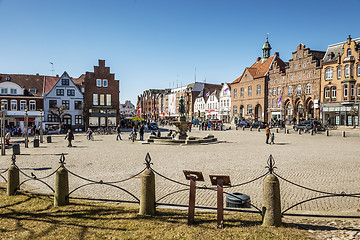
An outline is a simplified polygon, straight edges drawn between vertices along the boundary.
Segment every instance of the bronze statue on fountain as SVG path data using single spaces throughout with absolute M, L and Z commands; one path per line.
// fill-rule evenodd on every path
M 182 140 L 187 138 L 187 135 L 189 124 L 191 124 L 191 122 L 187 122 L 185 114 L 186 114 L 185 104 L 183 96 L 182 95 L 179 101 L 179 108 L 178 110 L 180 115 L 178 120 L 174 122 L 174 124 L 178 129 L 178 137 L 179 141 L 180 139 Z

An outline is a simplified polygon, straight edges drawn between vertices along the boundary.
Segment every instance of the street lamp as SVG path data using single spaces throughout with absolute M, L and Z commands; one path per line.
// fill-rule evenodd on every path
M 40 143 L 43 143 L 43 111 L 44 110 L 40 109 Z
M 5 155 L 5 143 L 6 145 L 5 138 L 5 103 L 3 102 L 1 102 L 2 117 L 1 120 L 1 144 L 2 142 L 1 147 L 1 155 Z
M 25 110 L 25 125 L 24 127 L 25 133 L 24 137 L 25 135 L 25 148 L 28 148 L 28 108 L 26 105 Z

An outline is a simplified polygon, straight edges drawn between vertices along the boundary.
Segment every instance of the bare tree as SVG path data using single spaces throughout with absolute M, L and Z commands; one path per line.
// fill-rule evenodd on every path
M 58 120 L 60 123 L 60 130 L 62 127 L 62 116 L 68 108 L 66 107 L 68 106 L 62 105 L 55 105 L 53 108 L 53 110 L 50 110 L 51 113 L 56 116 Z

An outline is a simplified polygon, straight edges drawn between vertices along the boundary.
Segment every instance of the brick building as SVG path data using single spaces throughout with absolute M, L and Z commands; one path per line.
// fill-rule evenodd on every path
M 321 60 L 326 52 L 321 51 L 311 50 L 300 43 L 297 47 L 296 51 L 292 52 L 292 57 L 286 65 L 287 66 L 275 64 L 273 65 L 269 72 L 268 106 L 269 112 L 269 118 L 275 118 L 285 120 L 291 120 L 296 119 L 296 123 L 303 119 L 319 119 L 320 107 L 319 103 L 320 99 L 320 88 Z
M 110 67 L 105 67 L 105 60 L 99 60 L 99 65 L 94 67 L 94 72 L 86 72 L 85 75 L 77 79 L 73 79 L 74 82 L 80 86 L 81 91 L 84 95 L 84 118 L 85 128 L 90 127 L 94 128 L 101 127 L 112 127 L 119 123 L 120 118 L 119 111 L 119 80 L 115 80 L 115 74 L 110 72 Z
M 352 39 L 349 35 L 347 41 L 331 45 L 328 46 L 326 53 L 322 61 L 321 82 L 321 86 L 322 118 L 324 123 L 340 125 L 359 125 L 359 111 L 360 91 L 360 38 Z
M 0 74 L 0 88 L 1 90 L 0 95 L 2 106 L 1 110 L 5 112 L 6 116 L 6 120 L 5 122 L 7 126 L 19 126 L 23 132 L 24 128 L 24 119 L 25 111 L 27 108 L 28 118 L 28 124 L 30 128 L 35 125 L 39 127 L 41 115 L 40 109 L 41 111 L 43 108 L 43 86 L 45 77 L 38 74 L 34 75 L 10 74 Z
M 270 54 L 271 47 L 267 39 L 262 48 L 263 54 L 263 58 L 257 58 L 256 62 L 251 67 L 247 67 L 239 78 L 238 78 L 231 83 L 231 87 L 232 93 L 231 97 L 232 115 L 233 119 L 245 119 L 249 121 L 268 121 L 267 106 L 268 102 L 267 102 L 269 71 L 274 64 L 285 67 L 285 64 L 279 57 L 277 52 L 272 57 Z

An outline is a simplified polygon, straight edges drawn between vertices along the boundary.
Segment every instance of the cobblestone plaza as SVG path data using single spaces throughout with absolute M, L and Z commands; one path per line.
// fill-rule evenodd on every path
M 288 180 L 307 187 L 326 192 L 339 193 L 359 193 L 359 148 L 360 138 L 335 136 L 326 137 L 325 134 L 292 134 L 277 133 L 275 139 L 275 145 L 265 145 L 265 132 L 235 130 L 223 131 L 200 131 L 193 129 L 189 136 L 205 136 L 212 133 L 223 143 L 204 145 L 164 145 L 144 144 L 140 141 L 133 143 L 127 139 L 127 133 L 122 133 L 123 141 L 115 141 L 115 135 L 95 135 L 95 141 L 87 141 L 85 135 L 75 135 L 74 148 L 68 148 L 63 136 L 52 136 L 53 143 L 44 143 L 38 148 L 31 148 L 25 149 L 21 144 L 21 155 L 16 156 L 17 165 L 28 174 L 32 173 L 39 177 L 46 176 L 58 168 L 60 157 L 55 154 L 66 153 L 66 167 L 72 172 L 84 177 L 98 181 L 117 181 L 131 176 L 144 169 L 145 156 L 149 152 L 152 159 L 153 169 L 167 177 L 187 184 L 182 170 L 195 170 L 203 173 L 206 182 L 198 182 L 199 186 L 211 186 L 208 174 L 220 174 L 229 175 L 232 185 L 248 181 L 260 176 L 266 172 L 267 160 L 272 153 L 276 163 L 275 172 Z M 358 198 L 344 197 L 333 197 L 311 201 L 293 208 L 297 211 L 355 212 L 359 207 Z M 324 195 L 294 186 L 280 179 L 282 208 L 285 209 L 303 200 Z M 71 196 L 82 196 L 94 198 L 106 198 L 113 199 L 134 200 L 131 196 L 118 189 L 102 185 L 92 185 L 78 190 Z M 262 179 L 252 183 L 234 188 L 226 189 L 227 192 L 240 192 L 249 195 L 253 204 L 261 208 Z M 166 180 L 156 175 L 156 200 L 169 193 L 185 187 Z M 197 205 L 216 206 L 216 192 L 208 190 L 197 190 Z M 160 201 L 165 203 L 188 204 L 188 191 L 184 191 L 165 198 Z M 140 180 L 138 176 L 129 181 L 118 184 L 138 197 L 140 190 Z M 28 181 L 24 187 L 34 191 L 49 192 L 46 186 L 34 181 Z M 69 174 L 70 191 L 86 182 Z M 1 169 L 6 169 L 11 163 L 11 152 L 7 149 L 7 156 L 1 156 Z M 44 180 L 53 186 L 54 176 Z

